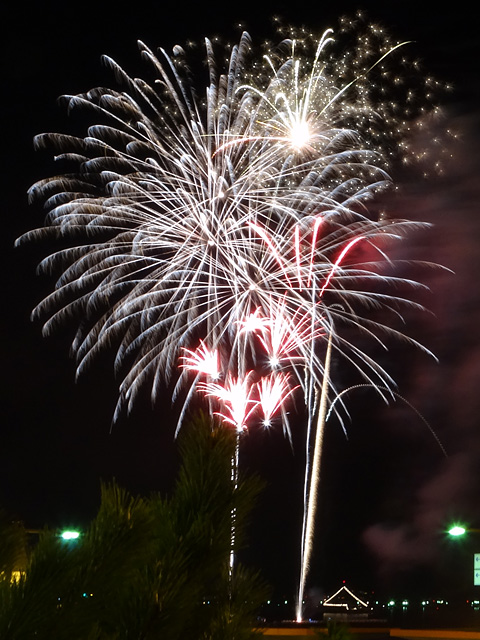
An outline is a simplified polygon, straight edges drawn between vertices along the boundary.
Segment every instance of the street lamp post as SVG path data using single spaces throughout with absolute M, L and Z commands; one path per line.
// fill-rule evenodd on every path
M 454 537 L 458 537 L 469 533 L 480 533 L 480 529 L 476 528 L 465 527 L 462 525 L 457 524 L 453 526 L 446 532 L 450 535 Z
M 480 529 L 471 528 L 467 528 L 461 525 L 457 524 L 449 529 L 447 533 L 451 536 L 456 538 L 461 537 L 469 533 L 480 533 Z M 474 586 L 480 586 L 480 553 L 474 553 L 473 571 L 474 577 Z

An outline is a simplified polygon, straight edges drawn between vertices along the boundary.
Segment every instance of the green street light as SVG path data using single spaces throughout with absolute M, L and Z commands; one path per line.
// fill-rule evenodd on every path
M 457 537 L 462 536 L 465 534 L 476 533 L 480 533 L 480 529 L 476 528 L 467 527 L 469 528 L 467 528 L 461 525 L 453 525 L 447 532 L 450 536 Z
M 458 525 L 454 526 L 448 530 L 448 534 L 455 537 L 461 536 L 465 534 L 467 530 L 463 527 Z
M 457 524 L 450 527 L 450 529 L 446 532 L 451 536 L 456 538 L 460 538 L 467 534 L 475 533 L 474 534 L 480 533 L 480 529 L 476 528 L 465 527 Z M 474 553 L 473 556 L 474 560 L 473 565 L 473 586 L 480 586 L 480 553 Z
M 77 531 L 68 530 L 61 532 L 60 537 L 64 540 L 69 541 L 78 539 L 80 535 L 81 534 Z

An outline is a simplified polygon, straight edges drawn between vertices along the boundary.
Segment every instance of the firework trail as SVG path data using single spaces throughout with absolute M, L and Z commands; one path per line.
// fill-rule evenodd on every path
M 131 77 L 110 58 L 104 59 L 124 89 L 97 88 L 80 95 L 63 97 L 69 109 L 87 108 L 98 120 L 82 137 L 47 133 L 36 138 L 36 146 L 54 148 L 64 173 L 35 183 L 29 196 L 43 199 L 48 210 L 46 227 L 27 233 L 20 241 L 53 237 L 66 246 L 40 263 L 44 271 L 61 273 L 53 293 L 37 306 L 33 316 L 45 319 L 45 334 L 72 317 L 79 320 L 73 346 L 79 375 L 104 348 L 116 350 L 115 369 L 121 380 L 116 414 L 132 406 L 141 387 L 149 385 L 153 402 L 162 386 L 174 378 L 174 398 L 182 401 L 179 427 L 188 404 L 201 392 L 213 411 L 240 434 L 255 421 L 267 427 L 277 420 L 289 436 L 288 403 L 302 395 L 307 419 L 307 461 L 305 479 L 305 512 L 301 594 L 307 572 L 324 417 L 329 395 L 336 394 L 329 372 L 331 355 L 352 364 L 365 384 L 388 390 L 395 385 L 387 371 L 345 335 L 353 331 L 383 343 L 383 334 L 402 335 L 385 323 L 369 317 L 369 309 L 383 310 L 386 318 L 400 316 L 402 307 L 420 306 L 395 292 L 395 285 L 420 286 L 389 273 L 388 245 L 403 238 L 414 223 L 370 215 L 366 202 L 390 186 L 389 167 L 393 158 L 414 159 L 406 135 L 415 125 L 414 102 L 400 75 L 393 75 L 386 65 L 401 47 L 373 24 L 355 36 L 346 21 L 339 30 L 349 45 L 341 47 L 329 29 L 318 41 L 303 32 L 283 40 L 276 48 L 264 46 L 258 56 L 247 33 L 229 51 L 225 68 L 209 40 L 205 41 L 208 83 L 198 96 L 185 51 L 177 45 L 170 56 L 162 49 L 156 54 L 140 41 L 140 53 L 156 78 L 153 84 Z M 317 422 L 317 447 L 312 478 L 311 452 Z M 422 89 L 431 91 L 429 78 Z

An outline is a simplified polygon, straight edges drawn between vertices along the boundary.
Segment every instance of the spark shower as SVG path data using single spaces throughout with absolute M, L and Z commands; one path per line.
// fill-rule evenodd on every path
M 63 97 L 69 109 L 86 109 L 95 120 L 82 137 L 49 133 L 35 137 L 36 147 L 54 149 L 61 174 L 36 183 L 29 196 L 43 200 L 48 211 L 46 226 L 23 235 L 19 241 L 54 238 L 64 246 L 41 263 L 43 271 L 60 273 L 53 293 L 38 305 L 33 316 L 42 318 L 47 335 L 60 323 L 78 321 L 73 347 L 80 374 L 101 349 L 115 350 L 115 369 L 121 380 L 116 413 L 130 409 L 141 387 L 148 384 L 154 402 L 161 387 L 173 381 L 173 401 L 181 403 L 179 429 L 188 406 L 204 398 L 210 410 L 239 435 L 253 428 L 275 428 L 281 424 L 286 435 L 290 436 L 289 412 L 304 414 L 306 458 L 301 558 L 297 616 L 300 621 L 310 556 L 326 407 L 339 395 L 329 369 L 332 358 L 354 369 L 363 384 L 372 385 L 385 398 L 396 385 L 388 373 L 353 336 L 366 337 L 383 346 L 385 335 L 408 339 L 395 327 L 404 309 L 421 307 L 410 296 L 397 293 L 421 285 L 395 273 L 389 249 L 419 224 L 378 214 L 368 203 L 393 184 L 389 174 L 396 163 L 423 159 L 427 151 L 409 143 L 424 124 L 435 83 L 404 60 L 406 44 L 395 42 L 377 25 L 342 20 L 336 33 L 329 29 L 319 38 L 292 30 L 275 44 L 256 46 L 246 32 L 235 46 L 220 47 L 205 39 L 206 81 L 188 67 L 189 56 L 182 47 L 155 53 L 140 41 L 139 46 L 150 80 L 131 77 L 110 58 L 103 58 L 116 77 L 119 89 L 99 87 L 80 95 Z M 342 399 L 333 408 L 337 415 L 344 407 Z

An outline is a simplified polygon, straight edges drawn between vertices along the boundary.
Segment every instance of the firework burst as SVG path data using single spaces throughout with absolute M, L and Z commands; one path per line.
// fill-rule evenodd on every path
M 45 319 L 44 333 L 72 317 L 80 319 L 73 345 L 80 373 L 104 348 L 116 349 L 115 367 L 121 379 L 117 412 L 131 407 L 141 386 L 150 385 L 153 401 L 164 384 L 175 377 L 174 399 L 182 397 L 181 423 L 186 406 L 200 392 L 227 424 L 241 431 L 254 419 L 267 426 L 278 417 L 288 434 L 287 403 L 301 389 L 308 418 L 305 499 L 310 495 L 310 448 L 316 415 L 333 385 L 329 373 L 330 352 L 353 365 L 364 382 L 383 391 L 395 384 L 382 366 L 346 337 L 349 328 L 383 342 L 383 334 L 396 333 L 388 324 L 368 317 L 371 307 L 395 314 L 415 303 L 398 296 L 390 285 L 420 285 L 386 273 L 388 243 L 402 239 L 414 223 L 371 216 L 367 201 L 390 186 L 389 167 L 394 157 L 413 158 L 406 136 L 422 111 L 415 113 L 412 99 L 392 101 L 401 84 L 387 67 L 402 47 L 372 25 L 357 41 L 342 50 L 330 29 L 317 41 L 304 33 L 294 34 L 258 57 L 247 33 L 230 49 L 224 72 L 209 39 L 205 45 L 209 81 L 198 98 L 182 47 L 175 47 L 172 56 L 161 50 L 156 54 L 139 42 L 141 54 L 156 78 L 153 84 L 131 77 L 110 58 L 104 59 L 124 88 L 117 90 L 102 87 L 65 99 L 70 109 L 87 108 L 98 118 L 83 138 L 49 133 L 36 137 L 36 147 L 51 146 L 72 172 L 38 182 L 29 193 L 44 200 L 49 212 L 45 228 L 29 232 L 21 241 L 53 235 L 71 244 L 42 261 L 42 269 L 61 273 L 53 293 L 38 305 L 33 315 Z M 340 30 L 352 37 L 346 22 Z

